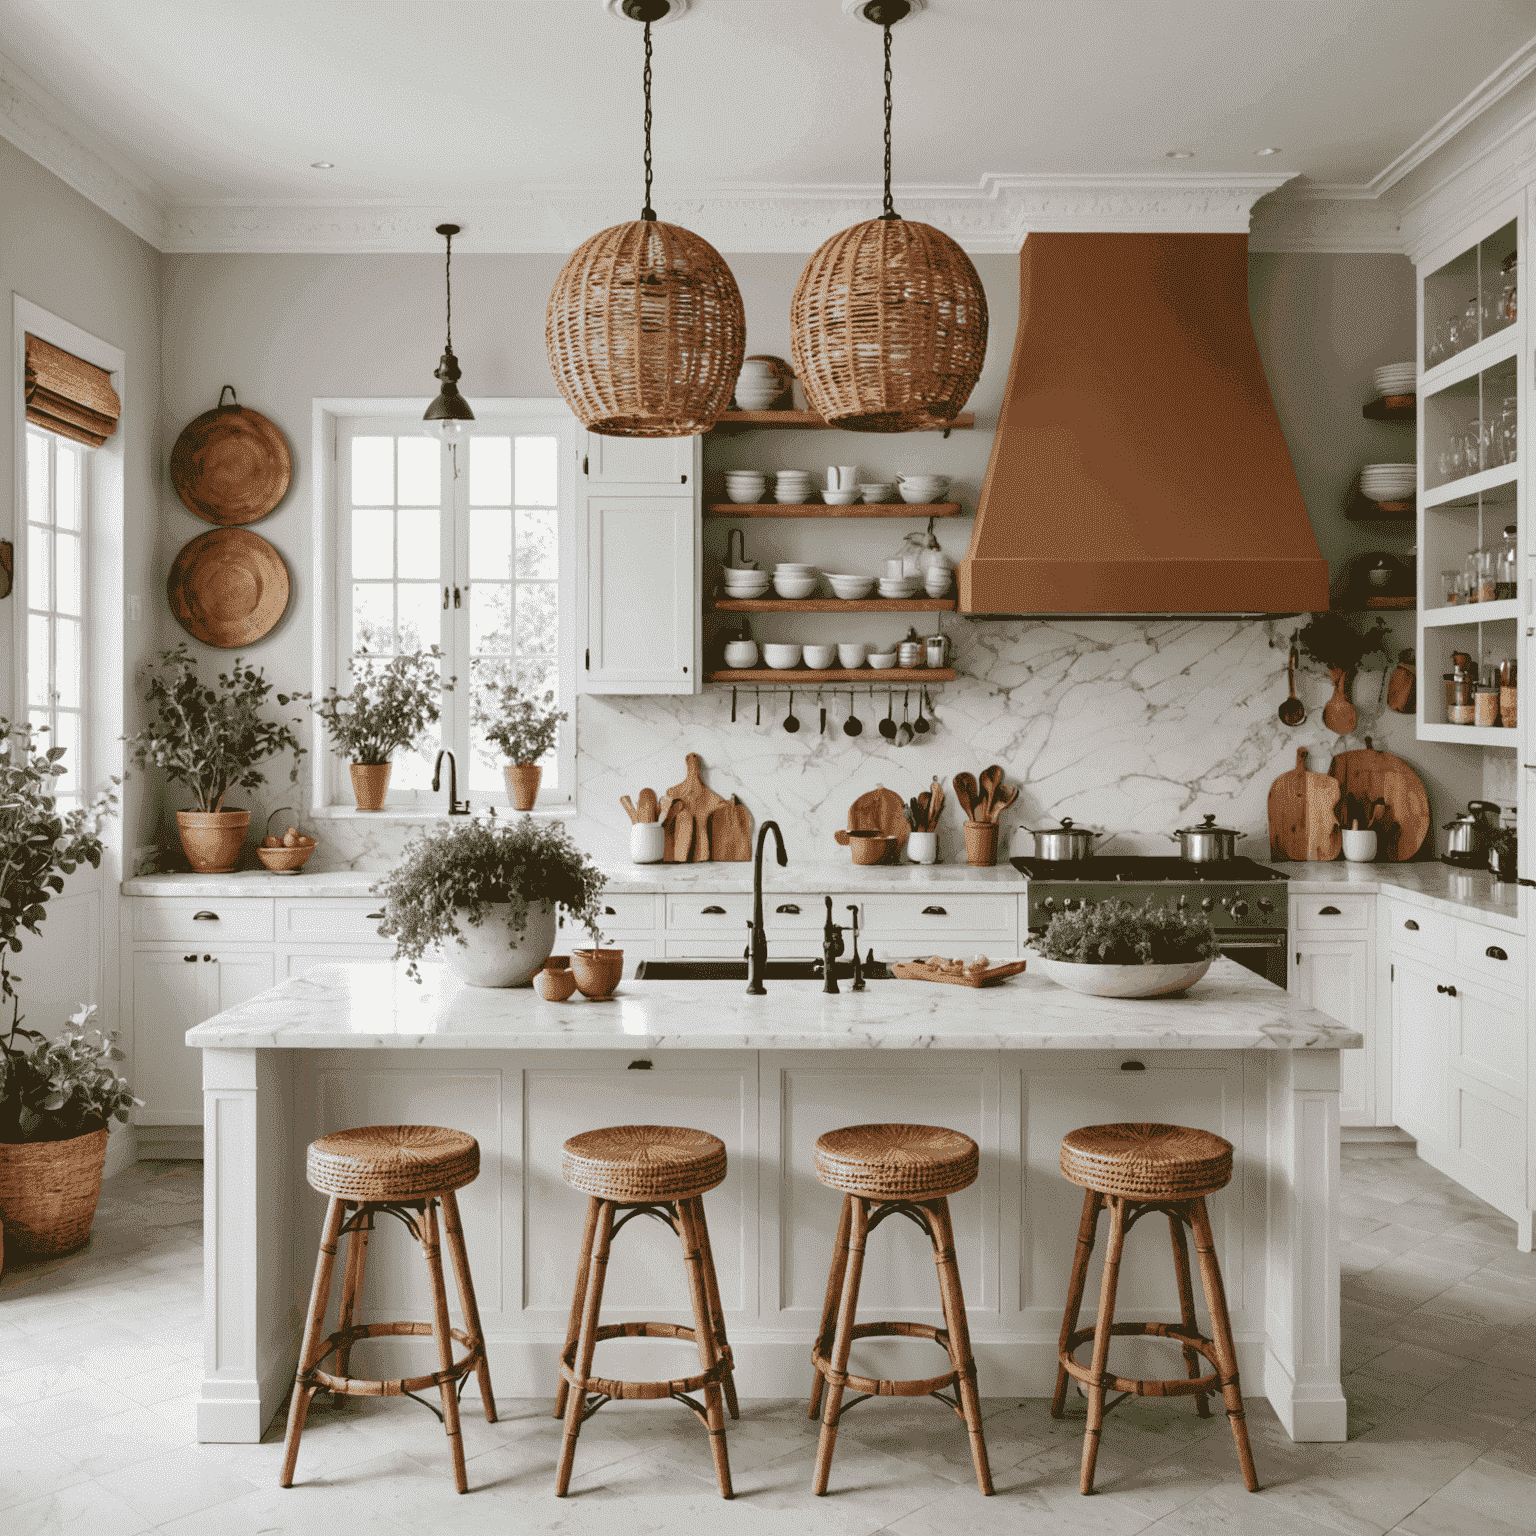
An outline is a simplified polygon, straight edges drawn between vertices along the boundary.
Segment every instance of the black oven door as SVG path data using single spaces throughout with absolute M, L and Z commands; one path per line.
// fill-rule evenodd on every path
M 1287 942 L 1285 934 L 1266 934 L 1241 933 L 1217 936 L 1221 953 L 1283 989 L 1287 986 L 1287 969 L 1286 964 Z

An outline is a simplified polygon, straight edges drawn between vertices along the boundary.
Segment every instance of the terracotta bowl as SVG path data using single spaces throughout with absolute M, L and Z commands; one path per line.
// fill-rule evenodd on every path
M 570 997 L 576 989 L 576 977 L 570 968 L 547 968 L 535 976 L 534 985 L 541 999 L 550 1002 L 562 1002 Z
M 258 845 L 256 852 L 262 864 L 269 872 L 284 873 L 297 873 L 312 855 L 319 844 L 315 843 L 296 847 L 269 848 Z
M 852 860 L 855 865 L 873 865 L 879 863 L 886 853 L 893 839 L 889 835 L 871 831 L 849 831 L 848 836 Z
M 570 970 L 570 955 L 553 954 L 548 957 L 542 969 L 546 970 Z
M 620 949 L 590 949 L 572 951 L 571 968 L 577 989 L 588 999 L 605 998 L 612 994 L 622 976 L 624 951 Z

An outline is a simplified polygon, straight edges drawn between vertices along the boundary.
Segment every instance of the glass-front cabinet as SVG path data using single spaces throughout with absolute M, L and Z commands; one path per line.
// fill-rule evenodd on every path
M 1530 555 L 1521 475 L 1531 394 L 1519 273 L 1526 217 L 1524 194 L 1505 203 L 1420 265 L 1420 329 L 1418 553 L 1419 609 L 1418 738 L 1511 747 L 1517 745 L 1520 654 L 1532 612 Z

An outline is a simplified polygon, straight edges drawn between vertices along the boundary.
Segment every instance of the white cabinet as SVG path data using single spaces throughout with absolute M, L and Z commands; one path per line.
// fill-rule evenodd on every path
M 701 512 L 699 439 L 609 439 L 589 434 L 579 531 L 581 658 L 577 685 L 585 694 L 695 694 L 701 687 Z
M 1367 1043 L 1362 1049 L 1340 1051 L 1340 1122 L 1347 1126 L 1369 1126 L 1377 1124 L 1375 1083 L 1377 1051 L 1380 1047 L 1380 1032 L 1373 1027 L 1373 979 L 1369 938 L 1321 939 L 1302 932 L 1292 943 L 1292 968 L 1288 988 L 1298 1001 L 1363 1034 Z
M 1444 1143 L 1447 1138 L 1448 1107 L 1446 1077 L 1449 1026 L 1444 976 L 1422 963 L 1395 958 L 1391 965 L 1394 1105 L 1396 1123 L 1425 1145 Z

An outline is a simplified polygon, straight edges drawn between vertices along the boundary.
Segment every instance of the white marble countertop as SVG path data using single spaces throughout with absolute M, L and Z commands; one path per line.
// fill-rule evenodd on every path
M 531 989 L 467 988 L 438 966 L 424 966 L 421 986 L 391 962 L 317 967 L 189 1030 L 185 1040 L 192 1047 L 255 1049 L 860 1049 L 1338 1049 L 1360 1047 L 1362 1038 L 1230 960 L 1218 959 L 1205 978 L 1183 997 L 1144 1000 L 1098 999 L 1075 994 L 1031 971 L 987 989 L 897 980 L 871 982 L 864 993 L 824 994 L 820 982 L 771 982 L 765 997 L 747 997 L 742 982 L 623 981 L 610 1001 L 546 1003 Z
M 1463 871 L 1439 862 L 1360 863 L 1336 862 L 1280 862 L 1272 866 L 1288 874 L 1288 892 L 1302 895 L 1351 889 L 1366 894 L 1383 894 L 1454 916 L 1473 919 L 1505 931 L 1524 934 L 1526 925 L 1520 914 L 1519 886 L 1495 881 L 1487 871 Z

